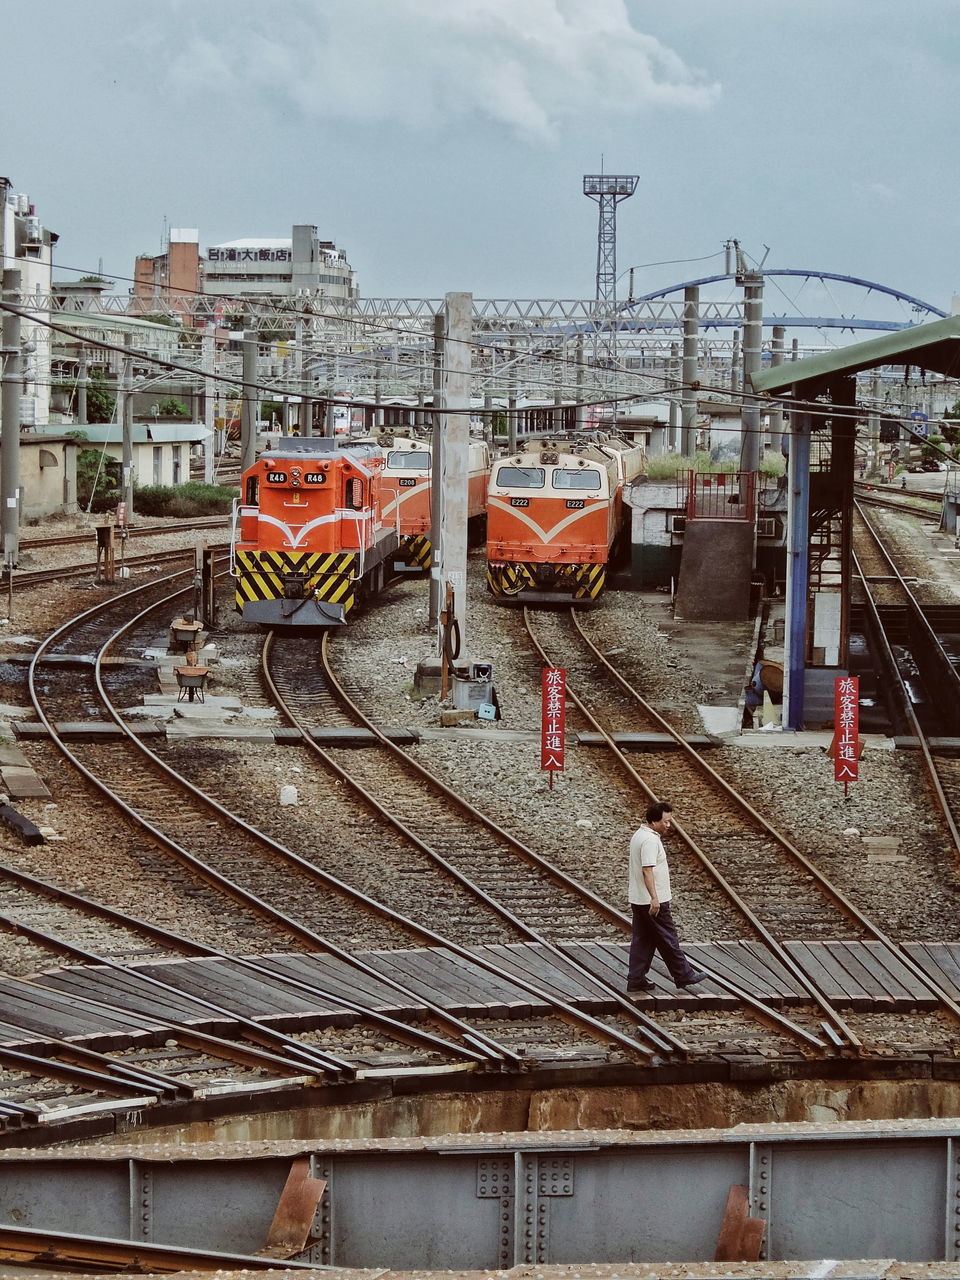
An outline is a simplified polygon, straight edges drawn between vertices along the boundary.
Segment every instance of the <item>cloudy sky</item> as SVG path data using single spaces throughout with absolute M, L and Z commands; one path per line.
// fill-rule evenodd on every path
M 733 236 L 769 266 L 813 268 L 877 280 L 947 309 L 960 287 L 957 225 L 960 207 L 957 137 L 960 102 L 960 0 L 657 0 L 155 0 L 34 0 L 5 21 L 0 56 L 0 172 L 29 195 L 45 225 L 60 233 L 57 265 L 131 276 L 135 254 L 160 252 L 164 226 L 199 228 L 202 246 L 245 236 L 284 236 L 294 223 L 310 223 L 346 250 L 365 296 L 436 296 L 462 289 L 481 297 L 590 297 L 595 287 L 597 207 L 580 193 L 584 172 L 638 173 L 638 193 L 618 210 L 618 267 L 638 266 L 637 293 L 722 269 L 721 244 Z

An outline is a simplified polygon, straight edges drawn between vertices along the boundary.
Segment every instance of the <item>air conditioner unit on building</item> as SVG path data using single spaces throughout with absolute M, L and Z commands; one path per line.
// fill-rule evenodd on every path
M 672 533 L 681 534 L 685 532 L 687 520 L 686 515 L 672 515 L 670 518 L 670 528 Z
M 757 537 L 778 537 L 780 532 L 780 525 L 778 519 L 774 517 L 760 517 L 757 522 Z

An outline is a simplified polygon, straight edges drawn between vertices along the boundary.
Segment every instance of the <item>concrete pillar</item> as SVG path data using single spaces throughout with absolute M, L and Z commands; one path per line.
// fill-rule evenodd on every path
M 773 325 L 772 330 L 771 357 L 771 367 L 780 367 L 784 361 L 784 346 L 785 328 L 781 325 Z M 780 447 L 784 427 L 783 416 L 783 411 L 778 400 L 775 407 L 769 411 L 769 431 L 775 447 Z
M 676 452 L 679 444 L 681 429 L 681 405 L 679 399 L 674 398 L 669 401 L 669 422 L 668 443 L 670 451 Z
M 134 469 L 132 440 L 133 432 L 133 363 L 132 354 L 133 336 L 127 333 L 124 344 L 128 351 L 124 358 L 122 368 L 119 413 L 122 429 L 121 499 L 126 505 L 126 516 L 128 521 L 132 520 L 135 473 Z
M 211 376 L 204 379 L 204 425 L 209 434 L 203 443 L 204 483 L 213 484 L 215 477 L 215 461 L 216 443 L 215 418 L 216 382 Z M 209 322 L 205 325 L 202 341 L 202 360 L 204 371 L 210 374 L 215 373 L 215 363 L 216 351 L 215 342 L 216 324 Z
M 443 472 L 444 438 L 443 414 L 435 411 L 432 416 L 431 472 L 432 476 L 431 499 L 431 530 L 432 568 L 429 595 L 429 620 L 432 627 L 438 627 L 441 607 L 441 569 L 444 554 L 443 495 L 441 479 Z M 434 315 L 433 354 L 433 405 L 435 410 L 443 408 L 443 383 L 444 339 L 446 331 L 446 316 L 444 311 L 439 311 Z
M 305 395 L 301 398 L 300 411 L 300 436 L 307 437 L 313 436 L 314 432 L 313 427 L 314 401 L 312 397 Z
M 16 566 L 19 559 L 19 474 L 21 369 L 20 346 L 21 319 L 18 313 L 4 312 L 0 331 L 2 347 L 2 390 L 0 394 L 0 496 L 3 502 L 2 524 L 4 559 L 7 566 Z M 4 270 L 1 275 L 4 300 L 14 306 L 20 303 L 21 273 L 16 270 Z M 0 200 L 5 193 L 0 182 Z M 5 215 L 0 203 L 0 220 Z
M 682 407 L 682 451 L 685 457 L 693 458 L 696 451 L 696 423 L 698 396 L 695 384 L 698 380 L 699 334 L 699 287 L 689 285 L 684 291 L 683 352 L 681 399 Z
M 741 410 L 741 422 L 742 438 L 740 460 L 740 471 L 755 471 L 759 469 L 762 452 L 759 404 L 754 398 L 753 376 L 759 372 L 761 364 L 763 282 L 760 275 L 752 274 L 744 277 L 743 381 L 743 389 L 745 396 Z
M 254 464 L 256 457 L 256 423 L 259 394 L 256 388 L 258 347 L 256 331 L 247 330 L 243 338 L 242 371 L 241 438 L 241 469 L 245 470 Z
M 517 348 L 515 339 L 510 342 L 510 373 L 508 387 L 508 439 L 507 444 L 508 452 L 515 453 L 517 446 L 517 364 Z
M 584 402 L 584 339 L 582 333 L 577 336 L 575 347 L 575 384 L 576 388 L 575 397 L 576 402 L 575 419 L 575 428 L 578 433 L 585 429 L 586 419 L 586 406 Z
M 868 453 L 867 478 L 873 479 L 878 477 L 880 473 L 880 424 L 881 420 L 880 407 L 881 383 L 879 370 L 875 370 L 872 377 L 871 388 L 871 395 L 872 407 L 868 419 L 868 434 L 869 438 Z
M 441 601 L 446 602 L 448 588 L 453 590 L 462 650 L 467 648 L 466 611 L 467 530 L 469 450 L 469 427 L 473 307 L 471 294 L 454 292 L 445 296 L 446 329 L 444 343 L 443 393 L 445 410 L 443 428 L 444 439 L 442 483 L 443 493 L 443 561 L 440 569 Z
M 88 413 L 87 394 L 89 382 L 88 373 L 88 363 L 86 350 L 81 348 L 77 388 L 77 426 L 83 426 L 88 425 Z

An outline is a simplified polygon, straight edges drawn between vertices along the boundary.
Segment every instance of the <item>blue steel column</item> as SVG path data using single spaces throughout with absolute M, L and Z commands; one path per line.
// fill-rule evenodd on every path
M 798 731 L 803 726 L 804 710 L 803 686 L 805 665 L 809 571 L 809 507 L 811 418 L 809 414 L 792 413 L 788 468 L 787 555 L 786 573 L 785 682 L 783 713 L 783 728 Z

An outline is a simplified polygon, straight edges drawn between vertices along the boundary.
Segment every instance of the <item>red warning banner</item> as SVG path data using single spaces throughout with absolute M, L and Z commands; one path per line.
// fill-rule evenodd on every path
M 859 677 L 845 676 L 835 678 L 835 703 L 833 748 L 835 780 L 846 783 L 858 780 L 858 765 L 860 752 L 859 735 Z
M 564 741 L 566 682 L 566 670 L 558 668 L 544 668 L 542 675 L 541 770 L 557 771 L 564 770 Z

